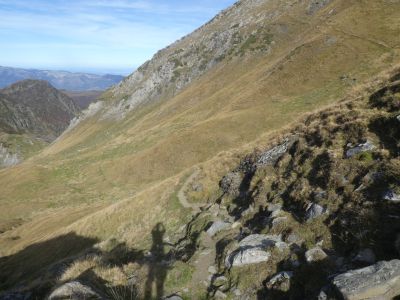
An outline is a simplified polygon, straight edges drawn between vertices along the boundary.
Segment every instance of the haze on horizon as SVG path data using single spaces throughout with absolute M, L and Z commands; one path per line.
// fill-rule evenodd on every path
M 235 2 L 235 0 L 200 0 L 195 3 L 181 0 L 164 1 L 160 0 L 118 0 L 114 1 L 98 0 L 72 0 L 67 2 L 60 0 L 49 1 L 45 0 L 0 0 L 0 40 L 3 41 L 0 50 L 0 65 L 12 67 L 102 73 L 109 73 L 127 75 L 151 57 L 155 52 L 194 30 L 213 17 L 217 13 Z

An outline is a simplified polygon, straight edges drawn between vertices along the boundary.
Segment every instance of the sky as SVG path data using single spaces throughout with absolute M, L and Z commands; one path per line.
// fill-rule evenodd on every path
M 236 0 L 199 0 L 193 1 L 181 0 L 0 0 L 0 65 L 12 67 L 75 71 L 97 73 L 107 73 L 127 75 L 147 60 L 151 58 L 156 52 L 202 25 L 223 9 L 233 4 Z

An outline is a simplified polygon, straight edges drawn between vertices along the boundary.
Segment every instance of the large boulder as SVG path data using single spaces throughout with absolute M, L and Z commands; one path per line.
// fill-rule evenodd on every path
M 333 284 L 345 300 L 391 299 L 396 296 L 400 295 L 400 260 L 394 260 L 390 261 L 381 261 L 374 265 L 364 268 L 350 271 L 346 273 L 336 276 L 333 280 Z
M 228 268 L 233 267 L 240 267 L 246 265 L 259 263 L 263 262 L 268 261 L 271 255 L 269 251 L 272 247 L 276 247 L 281 250 L 285 244 L 282 240 L 280 236 L 259 234 L 255 234 L 245 237 L 238 245 L 237 249 L 228 254 L 225 261 L 225 264 Z
M 60 286 L 51 292 L 50 297 L 49 295 L 48 300 L 81 300 L 100 299 L 104 299 L 90 287 L 83 284 L 77 281 L 71 281 Z

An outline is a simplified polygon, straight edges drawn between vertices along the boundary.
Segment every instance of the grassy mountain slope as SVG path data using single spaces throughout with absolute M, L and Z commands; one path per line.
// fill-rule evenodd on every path
M 136 249 L 147 249 L 151 243 L 151 229 L 159 222 L 164 222 L 170 240 L 179 235 L 179 227 L 190 220 L 192 211 L 180 205 L 177 193 L 196 165 L 200 166 L 205 179 L 203 190 L 197 193 L 195 200 L 205 203 L 217 195 L 219 177 L 237 161 L 237 155 L 251 143 L 276 132 L 298 120 L 303 114 L 337 102 L 363 83 L 368 83 L 379 73 L 399 63 L 399 4 L 395 1 L 263 1 L 249 0 L 240 2 L 197 31 L 158 53 L 153 59 L 124 81 L 104 94 L 103 101 L 88 109 L 87 116 L 38 156 L 14 168 L 0 172 L 0 205 L 6 213 L 0 213 L 2 227 L 9 230 L 0 236 L 0 247 L 3 255 L 13 254 L 31 245 L 73 232 L 82 237 L 109 241 L 102 245 L 107 248 L 111 238 L 123 242 Z M 63 243 L 59 242 L 47 256 L 45 266 L 69 255 L 62 251 Z M 70 253 L 77 253 L 88 245 L 77 243 Z M 119 271 L 113 269 L 106 280 L 114 281 Z M 33 258 L 23 257 L 26 266 L 33 264 Z M 21 280 L 23 276 L 15 275 L 7 284 Z

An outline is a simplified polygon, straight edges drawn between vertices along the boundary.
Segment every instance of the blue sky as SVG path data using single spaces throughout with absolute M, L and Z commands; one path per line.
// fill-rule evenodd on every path
M 147 60 L 157 51 L 197 28 L 210 19 L 221 10 L 236 2 L 235 0 L 200 0 L 194 1 L 180 0 L 57 0 L 0 0 L 0 65 L 7 66 L 29 68 L 66 70 L 100 73 L 114 73 L 127 74 Z

